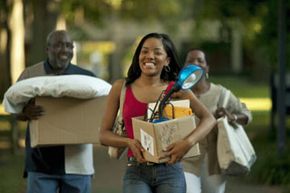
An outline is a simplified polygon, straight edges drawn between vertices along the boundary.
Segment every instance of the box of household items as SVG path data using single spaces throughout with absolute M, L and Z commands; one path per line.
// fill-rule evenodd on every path
M 134 137 L 140 141 L 145 151 L 143 155 L 146 160 L 151 162 L 160 163 L 165 162 L 169 160 L 165 155 L 164 151 L 166 147 L 175 142 L 188 136 L 196 127 L 195 117 L 192 113 L 189 107 L 189 100 L 183 100 L 179 101 L 171 101 L 170 105 L 166 105 L 164 109 L 163 116 L 169 119 L 169 120 L 158 122 L 151 121 L 150 118 L 155 111 L 153 107 L 156 105 L 150 103 L 148 106 L 147 119 L 150 121 L 144 120 L 144 117 L 136 117 L 132 119 L 133 125 Z M 196 156 L 200 155 L 199 144 L 195 144 L 183 158 Z M 172 119 L 169 118 L 175 117 Z
M 30 127 L 31 147 L 52 145 L 69 144 L 78 144 L 95 143 L 99 143 L 99 135 L 98 135 L 101 122 L 106 103 L 107 97 L 105 96 L 101 96 L 91 99 L 81 99 L 64 97 L 60 98 L 46 97 L 36 97 L 35 101 L 36 105 L 42 106 L 44 110 L 44 115 L 37 120 L 30 121 Z

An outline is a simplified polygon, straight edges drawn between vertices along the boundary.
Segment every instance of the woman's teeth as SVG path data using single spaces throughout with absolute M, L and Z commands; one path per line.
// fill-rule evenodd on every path
M 145 66 L 148 67 L 154 67 L 154 63 L 145 63 Z

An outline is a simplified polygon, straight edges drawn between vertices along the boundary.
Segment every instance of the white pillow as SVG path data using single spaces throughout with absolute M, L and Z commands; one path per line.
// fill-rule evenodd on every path
M 18 82 L 13 85 L 8 89 L 4 95 L 3 104 L 5 111 L 9 113 L 17 113 L 21 112 L 24 105 L 32 98 L 39 96 L 65 97 L 70 97 L 74 98 L 87 99 L 96 97 L 101 96 L 108 95 L 111 88 L 110 84 L 103 80 L 98 78 L 84 75 L 61 75 L 59 76 L 43 76 L 26 79 Z

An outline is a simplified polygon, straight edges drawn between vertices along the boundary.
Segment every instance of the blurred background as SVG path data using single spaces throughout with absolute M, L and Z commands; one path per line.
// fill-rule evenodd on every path
M 252 193 L 290 193 L 290 156 L 289 151 L 290 109 L 290 43 L 290 24 L 289 20 L 290 10 L 290 0 L 241 0 L 237 1 L 229 0 L 133 0 L 0 0 L 0 97 L 2 101 L 5 92 L 15 81 L 24 68 L 46 59 L 45 47 L 46 37 L 48 33 L 55 29 L 67 29 L 75 42 L 75 55 L 73 63 L 92 71 L 99 77 L 111 83 L 115 80 L 125 76 L 137 44 L 141 37 L 150 32 L 156 32 L 167 33 L 173 40 L 178 50 L 182 64 L 189 48 L 200 48 L 205 51 L 211 71 L 210 78 L 213 82 L 222 84 L 231 90 L 246 103 L 252 112 L 254 120 L 246 129 L 257 152 L 258 158 L 249 176 L 230 178 L 227 189 L 227 193 L 247 192 Z M 25 192 L 25 181 L 22 177 L 24 155 L 23 148 L 24 141 L 25 123 L 15 121 L 10 115 L 5 113 L 0 105 L 0 179 L 0 193 L 20 193 Z M 120 192 L 122 171 L 125 165 L 125 161 L 110 160 L 106 153 L 106 148 L 95 145 L 95 165 L 96 173 L 93 184 L 94 188 L 93 192 Z

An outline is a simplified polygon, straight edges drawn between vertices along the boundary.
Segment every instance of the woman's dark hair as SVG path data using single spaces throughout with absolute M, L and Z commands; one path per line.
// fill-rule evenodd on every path
M 201 52 L 205 55 L 204 56 L 206 62 L 206 65 L 209 66 L 207 62 L 207 57 L 205 53 L 202 49 L 194 47 L 189 48 L 186 52 L 185 59 L 186 61 L 186 58 L 190 52 L 197 51 Z M 182 67 L 184 67 L 184 62 L 183 65 Z
M 156 33 L 150 33 L 143 37 L 138 45 L 136 49 L 133 57 L 132 62 L 128 71 L 126 81 L 126 85 L 130 84 L 136 80 L 141 74 L 141 70 L 139 64 L 139 56 L 144 43 L 147 39 L 152 38 L 160 39 L 163 45 L 168 57 L 170 58 L 169 68 L 170 70 L 168 71 L 162 70 L 161 74 L 161 78 L 162 80 L 171 81 L 175 81 L 181 68 L 180 65 L 175 46 L 171 40 L 168 35 L 164 34 Z

